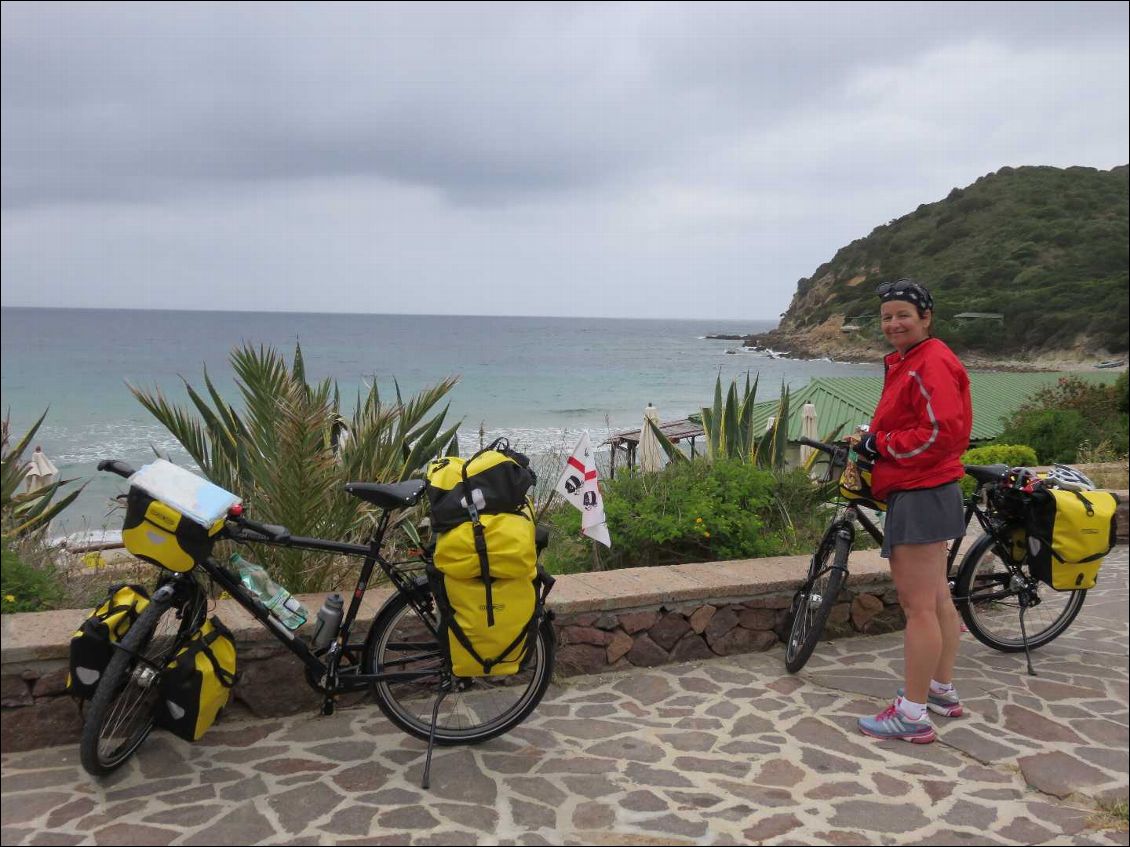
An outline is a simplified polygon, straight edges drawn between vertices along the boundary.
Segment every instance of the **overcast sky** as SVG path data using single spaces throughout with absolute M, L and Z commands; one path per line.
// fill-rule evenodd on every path
M 1128 162 L 1128 3 L 1105 3 L 439 4 L 4 3 L 2 7 L 2 302 L 17 305 L 774 319 L 786 308 L 798 282 L 852 239 L 1005 165 L 1114 166 Z

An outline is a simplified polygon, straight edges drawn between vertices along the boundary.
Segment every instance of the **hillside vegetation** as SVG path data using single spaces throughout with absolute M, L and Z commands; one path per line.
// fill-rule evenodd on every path
M 1130 283 L 1130 186 L 1126 165 L 1105 171 L 1081 167 L 1005 167 L 885 225 L 846 246 L 808 278 L 803 278 L 778 331 L 795 337 L 843 318 L 874 315 L 878 310 L 873 288 L 880 281 L 911 275 L 925 282 L 935 294 L 939 334 L 957 349 L 1018 353 L 1079 349 L 1126 352 L 1130 338 L 1128 287 Z M 954 321 L 954 316 L 963 312 L 1003 313 L 1004 327 L 988 321 Z

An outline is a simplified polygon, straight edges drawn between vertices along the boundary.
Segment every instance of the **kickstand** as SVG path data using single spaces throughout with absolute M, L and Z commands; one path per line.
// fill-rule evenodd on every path
M 1027 664 L 1027 672 L 1029 676 L 1038 676 L 1033 667 L 1026 629 L 1024 619 L 1028 606 L 1026 595 L 1021 594 L 1021 605 L 1019 617 L 1023 642 Z
M 441 689 L 436 698 L 433 708 L 428 744 L 425 766 L 423 773 L 422 784 L 422 788 L 426 790 L 430 788 L 430 770 L 435 737 L 436 726 L 438 719 L 438 713 L 441 704 L 448 692 Z

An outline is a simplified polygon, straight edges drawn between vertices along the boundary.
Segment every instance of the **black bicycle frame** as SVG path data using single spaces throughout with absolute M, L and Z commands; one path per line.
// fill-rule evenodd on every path
M 308 537 L 290 536 L 280 539 L 269 538 L 254 532 L 231 528 L 228 537 L 237 542 L 251 542 L 291 548 L 335 553 L 364 559 L 352 598 L 336 638 L 325 652 L 324 659 L 312 650 L 309 645 L 269 612 L 262 602 L 244 587 L 239 577 L 211 556 L 200 564 L 204 570 L 238 603 L 269 630 L 278 641 L 301 660 L 310 674 L 320 680 L 320 685 L 328 695 L 343 691 L 357 691 L 379 682 L 404 682 L 434 675 L 435 670 L 397 671 L 375 674 L 364 674 L 351 669 L 346 677 L 339 676 L 339 664 L 348 650 L 359 650 L 362 644 L 350 644 L 349 637 L 375 567 L 379 565 L 398 593 L 405 595 L 423 623 L 438 637 L 424 613 L 418 590 L 413 580 L 389 562 L 380 555 L 380 548 L 389 520 L 389 512 L 384 512 L 369 544 L 361 545 Z

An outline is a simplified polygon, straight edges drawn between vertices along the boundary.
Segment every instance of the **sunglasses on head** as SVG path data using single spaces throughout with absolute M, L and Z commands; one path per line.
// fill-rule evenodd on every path
M 913 280 L 907 279 L 899 279 L 899 280 L 884 282 L 877 286 L 876 291 L 878 296 L 883 297 L 889 294 L 910 290 L 916 293 L 925 293 L 921 285 Z

